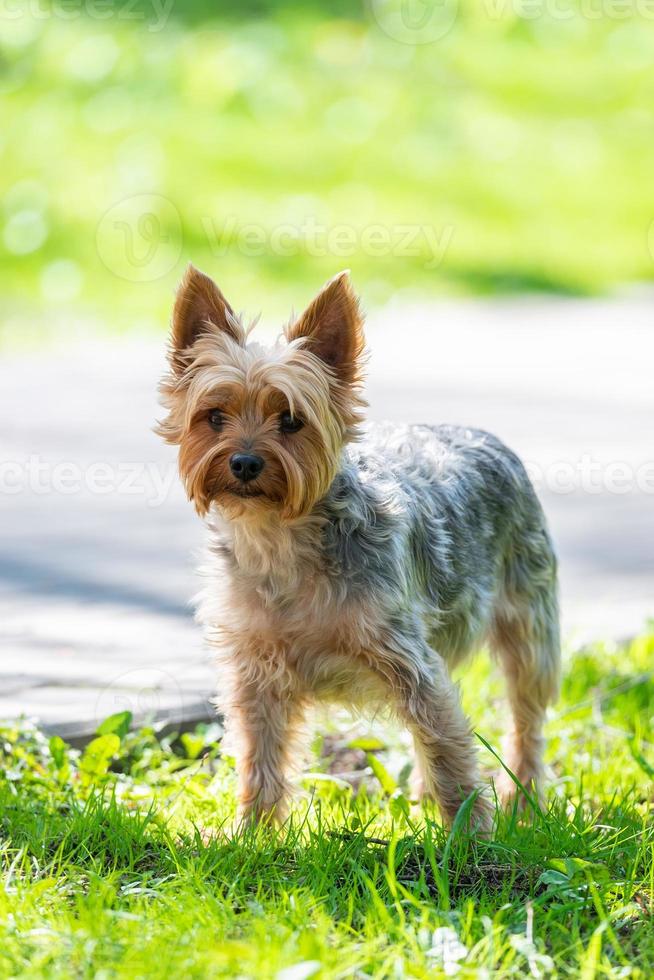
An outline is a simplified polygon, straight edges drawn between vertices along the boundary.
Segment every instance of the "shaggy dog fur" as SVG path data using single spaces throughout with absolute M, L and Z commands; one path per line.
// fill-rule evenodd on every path
M 272 350 L 255 343 L 214 282 L 191 266 L 179 289 L 173 316 L 169 373 L 160 387 L 168 415 L 157 427 L 167 441 L 179 446 L 179 467 L 188 495 L 209 525 L 211 559 L 199 612 L 221 668 L 219 699 L 237 759 L 240 810 L 243 818 L 285 817 L 291 775 L 302 757 L 299 741 L 305 709 L 316 699 L 342 702 L 358 708 L 390 707 L 413 734 L 416 749 L 415 792 L 435 798 L 449 823 L 469 796 L 475 826 L 487 830 L 492 809 L 481 790 L 474 738 L 447 669 L 487 641 L 504 668 L 513 718 L 505 762 L 524 786 L 537 785 L 542 775 L 542 726 L 547 705 L 556 695 L 559 667 L 556 562 L 543 513 L 521 462 L 499 440 L 481 431 L 445 426 L 363 426 L 361 386 L 364 345 L 360 307 L 344 272 L 330 281 Z M 508 797 L 516 784 L 508 779 L 500 789 Z

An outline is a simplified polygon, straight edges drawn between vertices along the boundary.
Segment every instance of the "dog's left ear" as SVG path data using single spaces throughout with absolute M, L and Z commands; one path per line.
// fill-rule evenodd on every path
M 300 317 L 285 331 L 289 342 L 303 337 L 307 340 L 306 348 L 329 366 L 338 379 L 346 383 L 351 383 L 359 379 L 361 358 L 364 350 L 363 319 L 358 300 L 351 286 L 349 271 L 345 270 L 337 275 L 328 282 Z

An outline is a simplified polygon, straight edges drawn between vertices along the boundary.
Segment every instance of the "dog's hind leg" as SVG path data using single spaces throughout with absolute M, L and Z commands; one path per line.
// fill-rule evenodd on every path
M 557 696 L 559 682 L 560 662 L 559 620 L 556 584 L 556 562 L 546 533 L 541 530 L 536 542 L 537 548 L 517 550 L 509 564 L 505 591 L 496 604 L 490 637 L 491 644 L 504 672 L 513 721 L 512 729 L 505 742 L 504 762 L 524 787 L 539 794 L 542 786 L 544 741 L 542 731 L 547 707 Z M 497 785 L 499 796 L 508 804 L 519 790 L 512 778 L 503 770 Z

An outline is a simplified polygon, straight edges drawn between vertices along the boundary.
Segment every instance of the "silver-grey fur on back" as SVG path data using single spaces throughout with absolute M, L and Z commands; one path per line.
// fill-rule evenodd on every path
M 556 559 L 540 504 L 520 459 L 497 438 L 481 430 L 444 425 L 397 426 L 384 424 L 367 427 L 364 439 L 347 450 L 343 467 L 318 510 L 328 518 L 323 531 L 324 560 L 333 577 L 335 591 L 345 594 L 375 591 L 379 601 L 396 617 L 398 628 L 410 630 L 418 599 L 431 645 L 449 661 L 457 660 L 489 636 L 495 614 L 508 615 L 512 607 L 535 603 L 540 629 L 551 634 L 549 641 L 557 647 Z

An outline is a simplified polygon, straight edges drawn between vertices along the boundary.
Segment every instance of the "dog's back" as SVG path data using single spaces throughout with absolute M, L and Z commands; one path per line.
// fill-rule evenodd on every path
M 495 613 L 503 615 L 510 603 L 544 593 L 556 595 L 556 561 L 542 510 L 525 469 L 518 457 L 496 437 L 480 430 L 454 426 L 394 425 L 386 424 L 367 426 L 364 440 L 349 449 L 349 460 L 323 504 L 328 515 L 327 549 L 334 563 L 334 574 L 356 586 L 377 592 L 381 601 L 412 602 L 420 594 L 431 638 L 437 650 L 450 661 L 459 659 L 493 630 Z

